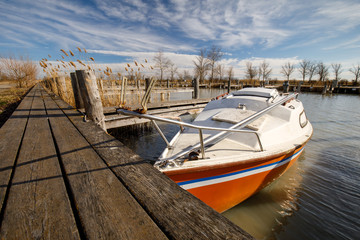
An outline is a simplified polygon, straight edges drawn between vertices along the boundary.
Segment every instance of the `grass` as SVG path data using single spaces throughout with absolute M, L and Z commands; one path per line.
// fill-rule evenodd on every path
M 0 88 L 0 127 L 3 127 L 2 126 L 11 115 L 20 103 L 23 98 L 29 89 L 30 88 Z

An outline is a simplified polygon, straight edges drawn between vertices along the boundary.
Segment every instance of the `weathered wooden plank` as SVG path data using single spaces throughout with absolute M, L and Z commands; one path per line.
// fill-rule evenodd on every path
M 12 115 L 5 123 L 0 129 L 0 190 L 0 207 L 3 205 L 6 192 L 10 179 L 10 178 L 16 158 L 26 126 L 31 107 L 32 102 L 35 91 L 33 88 L 24 98 Z
M 48 109 L 50 123 L 52 127 L 53 131 L 67 176 L 70 185 L 83 227 L 86 233 L 87 238 L 92 239 L 166 239 L 167 238 L 123 185 L 106 165 L 89 144 L 72 124 L 62 111 L 58 109 L 54 101 L 48 97 L 44 97 L 45 103 Z
M 1 226 L 0 239 L 78 239 L 80 238 L 67 194 L 56 152 L 40 92 L 36 91 L 22 145 L 20 151 L 5 210 Z
M 122 181 L 137 200 L 152 217 L 167 235 L 173 239 L 254 239 L 250 235 L 186 191 L 182 189 L 175 183 L 166 176 L 158 171 L 125 146 L 111 136 L 104 133 L 100 128 L 89 122 L 83 122 L 80 113 L 76 117 L 76 112 L 70 108 L 67 104 L 62 101 L 57 100 L 58 105 L 62 107 L 71 120 L 88 141 L 90 142 L 97 152 L 107 163 L 110 167 Z
M 211 99 L 209 98 L 207 99 L 198 99 L 186 100 L 172 101 L 164 102 L 148 103 L 148 111 L 155 109 L 162 108 L 178 107 L 183 106 L 193 106 L 203 104 L 207 104 Z M 115 113 L 116 111 L 116 107 L 104 107 L 104 114 Z M 134 110 L 138 108 L 142 108 L 140 104 L 136 105 L 131 106 Z M 83 111 L 85 110 L 81 109 L 79 110 Z

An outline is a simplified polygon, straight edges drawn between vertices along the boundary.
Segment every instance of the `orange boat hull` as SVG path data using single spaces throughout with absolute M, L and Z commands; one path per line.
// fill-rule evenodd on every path
M 270 157 L 269 158 L 245 162 L 238 162 L 237 164 L 218 166 L 215 168 L 207 168 L 168 172 L 163 172 L 182 187 L 214 209 L 219 212 L 225 211 L 238 204 L 262 189 L 284 173 L 300 156 L 304 146 L 288 153 Z

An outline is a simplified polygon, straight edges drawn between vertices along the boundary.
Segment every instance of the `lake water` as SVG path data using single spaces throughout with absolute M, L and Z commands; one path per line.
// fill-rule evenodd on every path
M 258 239 L 360 239 L 360 95 L 329 95 L 323 96 L 319 94 L 303 93 L 298 97 L 303 103 L 308 117 L 314 128 L 314 133 L 300 158 L 284 175 L 269 186 L 247 200 L 222 214 Z M 113 130 L 113 134 L 145 159 L 153 160 L 160 155 L 165 145 L 151 125 L 141 127 Z M 201 89 L 201 97 L 212 97 L 222 94 L 225 90 L 217 89 L 211 90 Z M 169 140 L 177 131 L 178 127 L 160 124 Z M 191 98 L 191 93 L 179 94 L 171 94 L 171 100 Z M 191 121 L 193 116 L 184 116 L 183 121 Z

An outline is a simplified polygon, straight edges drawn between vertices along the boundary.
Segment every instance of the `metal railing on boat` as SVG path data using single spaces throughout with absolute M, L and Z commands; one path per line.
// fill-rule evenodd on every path
M 203 160 L 205 157 L 205 145 L 211 142 L 217 142 L 223 139 L 227 136 L 226 134 L 234 132 L 247 133 L 251 133 L 256 135 L 259 145 L 261 151 L 263 151 L 263 147 L 258 133 L 255 131 L 250 130 L 246 130 L 240 129 L 245 127 L 262 116 L 276 107 L 292 99 L 297 97 L 298 93 L 294 93 L 285 97 L 271 105 L 240 121 L 229 128 L 217 128 L 213 127 L 201 126 L 183 122 L 156 116 L 145 114 L 143 114 L 123 109 L 117 109 L 117 112 L 122 114 L 136 117 L 141 118 L 145 118 L 151 120 L 155 127 L 158 132 L 167 145 L 167 148 L 170 149 L 174 146 L 167 140 L 160 128 L 155 121 L 159 121 L 172 124 L 178 125 L 182 128 L 183 127 L 187 127 L 197 129 L 199 130 L 199 143 L 189 147 L 169 158 L 161 159 L 159 160 L 174 160 L 185 155 L 191 151 L 200 148 L 201 153 Z M 203 135 L 203 130 L 208 130 L 219 131 L 221 132 L 204 140 Z

